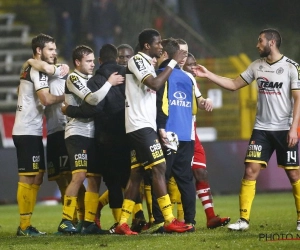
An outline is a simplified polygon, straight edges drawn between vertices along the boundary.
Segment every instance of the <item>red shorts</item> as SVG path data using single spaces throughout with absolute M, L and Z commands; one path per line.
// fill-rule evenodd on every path
M 197 135 L 197 133 L 195 132 L 195 136 L 194 153 L 192 169 L 196 169 L 200 168 L 202 169 L 206 169 L 206 158 L 204 149 Z M 196 128 L 195 126 L 195 131 L 196 131 Z

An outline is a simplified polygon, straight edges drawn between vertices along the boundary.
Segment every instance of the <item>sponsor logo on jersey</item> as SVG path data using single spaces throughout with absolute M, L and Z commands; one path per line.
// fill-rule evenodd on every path
M 85 86 L 84 84 L 80 82 L 79 78 L 75 75 L 70 75 L 70 80 L 73 85 L 79 90 L 81 90 L 86 87 Z
M 272 95 L 282 95 L 280 94 L 282 93 L 277 91 L 282 88 L 283 82 L 271 82 L 265 77 L 258 77 L 256 81 L 257 81 L 258 86 L 259 90 L 259 93 L 263 94 Z
M 146 65 L 145 67 L 144 62 L 142 58 L 138 56 L 135 56 L 133 59 L 136 66 L 139 71 L 141 72 L 145 70 L 146 70 Z
M 186 95 L 185 93 L 180 91 L 176 91 L 173 95 L 173 97 L 176 99 L 170 99 L 169 101 L 169 105 L 179 106 L 184 107 L 190 108 L 191 106 L 191 102 L 189 101 L 184 100 L 186 99 Z

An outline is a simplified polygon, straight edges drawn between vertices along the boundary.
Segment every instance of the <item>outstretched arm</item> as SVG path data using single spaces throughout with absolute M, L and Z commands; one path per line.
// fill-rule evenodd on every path
M 60 64 L 59 67 L 60 65 L 59 71 L 57 66 L 53 64 L 50 64 L 44 61 L 35 59 L 28 59 L 27 62 L 29 64 L 34 68 L 37 70 L 47 74 L 48 75 L 56 75 L 60 77 L 62 77 L 69 73 L 69 66 L 66 64 Z
M 298 135 L 297 131 L 299 123 L 300 115 L 300 92 L 299 90 L 295 90 L 291 92 L 294 100 L 293 115 L 293 121 L 289 131 L 287 139 L 288 147 L 293 147 L 298 141 Z
M 201 65 L 197 65 L 192 67 L 193 72 L 196 76 L 209 79 L 210 80 L 219 86 L 224 88 L 228 90 L 234 91 L 246 86 L 248 86 L 248 84 L 239 76 L 235 79 L 228 78 L 217 75 L 211 72 Z

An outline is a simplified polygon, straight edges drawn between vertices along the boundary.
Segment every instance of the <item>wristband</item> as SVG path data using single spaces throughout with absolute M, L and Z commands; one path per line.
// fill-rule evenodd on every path
M 177 60 L 176 62 L 173 58 L 168 64 L 167 66 L 171 67 L 173 70 L 174 68 L 177 64 Z
M 61 70 L 58 69 L 60 68 L 55 65 L 53 65 L 54 67 L 54 71 L 53 76 L 59 77 L 60 76 Z

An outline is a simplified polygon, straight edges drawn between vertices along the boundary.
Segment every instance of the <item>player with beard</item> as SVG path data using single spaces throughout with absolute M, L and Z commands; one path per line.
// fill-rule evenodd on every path
M 204 67 L 200 65 L 194 66 L 192 71 L 199 77 L 205 77 L 222 87 L 229 90 L 234 91 L 249 85 L 255 79 L 258 87 L 258 101 L 256 119 L 246 154 L 244 175 L 242 180 L 239 198 L 240 208 L 240 219 L 235 223 L 227 225 L 230 230 L 247 230 L 249 226 L 250 211 L 255 194 L 256 181 L 261 169 L 266 168 L 269 160 L 273 152 L 276 151 L 278 166 L 284 169 L 291 184 L 296 206 L 297 216 L 297 224 L 296 229 L 300 231 L 300 181 L 298 147 L 298 136 L 297 131 L 300 115 L 300 75 L 299 64 L 280 53 L 281 37 L 277 30 L 269 28 L 262 30 L 259 34 L 258 41 L 256 46 L 261 58 L 252 62 L 248 68 L 235 79 L 231 79 L 219 76 L 209 71 Z
M 38 236 L 44 234 L 32 226 L 30 221 L 34 209 L 39 188 L 43 181 L 43 177 L 45 169 L 44 148 L 42 140 L 43 122 L 44 111 L 45 107 L 53 104 L 60 103 L 64 100 L 64 95 L 55 96 L 49 93 L 48 77 L 46 74 L 35 69 L 26 62 L 23 66 L 20 76 L 20 84 L 18 90 L 18 98 L 16 116 L 12 132 L 13 136 L 13 140 L 17 151 L 19 179 L 17 193 L 17 199 L 20 216 L 20 224 L 17 231 L 17 236 Z M 44 34 L 40 34 L 32 39 L 33 58 L 53 64 L 57 55 L 56 50 L 56 46 L 54 38 Z M 51 74 L 59 76 L 61 71 L 54 65 L 53 65 Z

